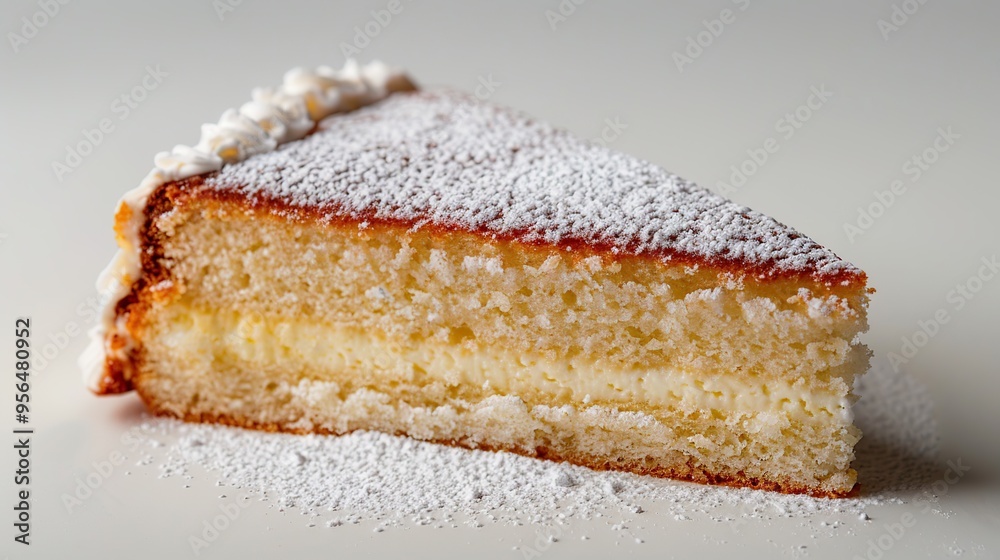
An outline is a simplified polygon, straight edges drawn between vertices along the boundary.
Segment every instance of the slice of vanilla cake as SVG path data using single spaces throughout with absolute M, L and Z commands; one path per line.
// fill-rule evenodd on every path
M 205 127 L 200 144 L 157 156 L 157 169 L 120 204 L 115 221 L 121 251 L 101 280 L 112 301 L 84 359 L 91 389 L 103 395 L 135 389 L 155 413 L 257 429 L 339 434 L 364 428 L 480 449 L 503 450 L 582 465 L 705 482 L 832 496 L 847 495 L 856 484 L 853 447 L 861 435 L 851 422 L 852 380 L 867 369 L 869 352 L 858 338 L 867 328 L 866 274 L 794 230 L 635 158 L 603 148 L 516 112 L 452 92 L 420 92 L 401 72 L 375 65 L 291 72 L 279 89 L 255 91 L 254 102 Z

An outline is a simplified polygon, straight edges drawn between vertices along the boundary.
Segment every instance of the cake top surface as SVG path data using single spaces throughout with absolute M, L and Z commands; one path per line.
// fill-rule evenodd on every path
M 224 167 L 204 179 L 205 188 L 237 192 L 249 198 L 274 201 L 290 207 L 316 210 L 329 219 L 377 220 L 400 223 L 416 228 L 432 225 L 511 238 L 527 242 L 566 245 L 584 243 L 620 254 L 649 255 L 666 260 L 737 268 L 759 276 L 806 275 L 825 282 L 852 282 L 865 277 L 861 271 L 814 241 L 767 216 L 743 207 L 641 159 L 619 153 L 513 111 L 463 94 L 446 91 L 397 93 L 371 106 L 326 118 L 312 135 Z

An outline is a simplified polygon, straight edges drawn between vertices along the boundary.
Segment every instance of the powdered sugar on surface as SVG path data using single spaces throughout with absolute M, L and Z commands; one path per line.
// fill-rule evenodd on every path
M 684 257 L 751 267 L 758 274 L 799 272 L 825 280 L 854 279 L 860 271 L 817 243 L 769 217 L 736 204 L 645 161 L 601 147 L 516 112 L 449 91 L 396 94 L 370 107 L 326 119 L 315 134 L 228 166 L 204 179 L 207 189 L 240 191 L 247 196 L 280 201 L 295 207 L 321 209 L 329 218 L 382 219 L 417 227 L 430 224 L 554 244 L 586 242 L 625 254 L 650 254 L 666 259 Z
M 907 375 L 878 367 L 860 381 L 864 396 L 856 406 L 857 422 L 866 433 L 857 450 L 862 493 L 859 497 L 835 500 L 693 484 L 615 472 L 600 472 L 567 464 L 548 462 L 511 454 L 466 450 L 371 432 L 358 432 L 341 437 L 265 433 L 211 425 L 185 424 L 175 420 L 148 418 L 142 427 L 146 443 L 138 465 L 158 469 L 158 477 L 188 484 L 190 478 L 210 477 L 214 483 L 263 500 L 277 511 L 304 513 L 310 526 L 336 527 L 348 523 L 372 523 L 378 530 L 409 526 L 481 526 L 488 523 L 557 527 L 575 521 L 605 518 L 614 530 L 637 529 L 636 521 L 666 523 L 702 518 L 738 525 L 753 519 L 797 518 L 833 531 L 840 523 L 865 521 L 873 506 L 905 502 L 941 475 L 935 461 L 937 432 L 926 391 Z

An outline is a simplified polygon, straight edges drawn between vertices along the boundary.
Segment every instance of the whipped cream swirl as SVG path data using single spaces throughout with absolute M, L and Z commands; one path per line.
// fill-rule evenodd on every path
M 254 155 L 273 150 L 280 144 L 300 139 L 314 129 L 317 122 L 336 113 L 350 111 L 375 102 L 394 92 L 416 89 L 403 70 L 375 61 L 363 66 L 350 59 L 341 70 L 322 65 L 314 70 L 296 68 L 286 73 L 281 87 L 253 89 L 251 100 L 238 108 L 225 111 L 218 122 L 202 125 L 200 141 L 193 147 L 179 145 L 154 157 L 154 167 L 139 186 L 125 194 L 118 204 L 115 216 L 127 216 L 126 222 L 118 224 L 118 252 L 99 277 L 97 284 L 103 306 L 100 322 L 90 331 L 91 343 L 79 360 L 87 387 L 101 393 L 109 355 L 124 360 L 132 346 L 123 318 L 116 315 L 118 301 L 128 295 L 141 272 L 139 233 L 145 218 L 145 208 L 149 195 L 162 184 L 218 170 L 224 165 L 242 161 Z M 116 333 L 124 343 L 111 348 L 109 336 Z

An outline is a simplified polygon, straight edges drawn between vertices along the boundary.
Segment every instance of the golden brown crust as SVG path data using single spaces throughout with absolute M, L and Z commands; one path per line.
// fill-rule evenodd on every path
M 154 292 L 148 288 L 170 278 L 170 273 L 162 261 L 164 236 L 155 226 L 158 217 L 174 208 L 175 203 L 168 185 L 162 185 L 151 193 L 147 202 L 144 223 L 140 231 L 140 254 L 141 270 L 139 278 L 135 279 L 128 294 L 116 303 L 114 322 L 117 326 L 124 317 L 126 333 L 111 330 L 107 335 L 106 345 L 109 351 L 105 354 L 105 372 L 96 388 L 91 388 L 95 394 L 106 395 L 127 392 L 134 388 L 132 381 L 136 372 L 141 348 L 136 348 L 134 342 L 141 344 L 142 328 L 145 314 L 155 300 L 170 297 L 170 291 L 161 290 Z M 131 218 L 131 209 L 126 205 L 122 205 L 115 217 L 115 228 L 120 244 L 124 243 L 124 230 Z
M 842 498 L 856 495 L 860 489 L 858 483 L 848 492 L 825 491 L 786 481 L 775 481 L 746 476 L 742 472 L 730 475 L 713 473 L 698 466 L 690 459 L 668 467 L 658 465 L 653 467 L 637 462 L 622 462 L 572 453 L 560 452 L 547 447 L 538 447 L 532 452 L 511 446 L 471 445 L 467 442 L 435 439 L 426 441 L 450 446 L 496 452 L 504 451 L 528 457 L 558 462 L 567 462 L 596 470 L 619 471 L 704 484 L 772 491 L 788 494 L 802 494 L 822 498 Z M 226 414 L 196 414 L 190 413 L 178 414 L 165 408 L 139 384 L 136 388 L 139 395 L 151 412 L 157 415 L 177 418 L 186 422 L 209 423 L 262 431 L 299 434 L 344 435 L 350 432 L 338 432 L 321 427 L 310 430 L 299 428 L 291 428 L 275 423 L 261 423 L 248 419 Z M 393 435 L 412 437 L 404 432 L 399 432 Z

